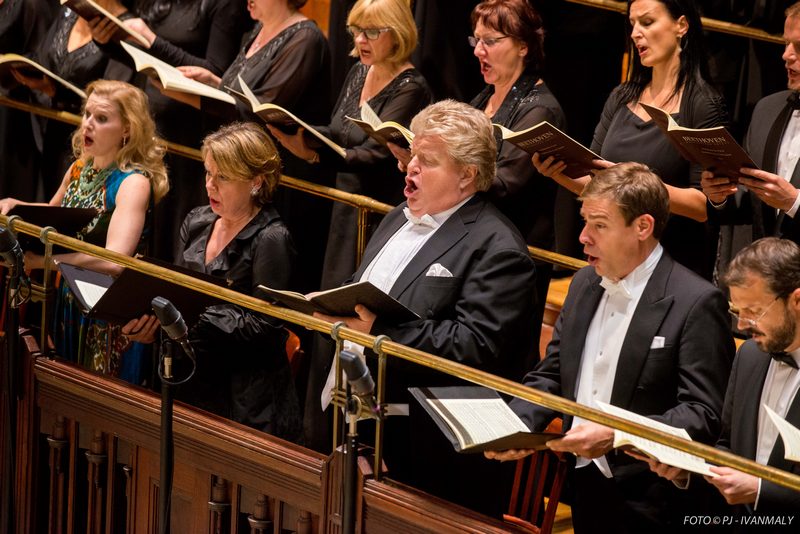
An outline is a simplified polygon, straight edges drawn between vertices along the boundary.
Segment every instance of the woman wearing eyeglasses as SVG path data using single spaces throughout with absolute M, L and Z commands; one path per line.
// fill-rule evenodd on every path
M 471 101 L 471 105 L 482 110 L 493 122 L 514 131 L 520 131 L 547 120 L 559 129 L 566 130 L 566 119 L 559 103 L 541 78 L 544 60 L 542 19 L 527 0 L 485 0 L 476 6 L 472 13 L 473 34 L 469 39 L 487 87 Z M 497 206 L 519 229 L 530 245 L 550 250 L 554 247 L 554 208 L 557 186 L 540 175 L 530 164 L 530 155 L 511 143 L 505 142 L 497 132 L 498 151 L 496 176 L 489 193 Z M 553 266 L 545 262 L 536 262 L 538 295 L 546 296 Z M 540 314 L 544 309 L 544 297 L 540 303 Z
M 415 114 L 431 102 L 431 94 L 426 81 L 408 60 L 417 44 L 417 32 L 413 17 L 407 0 L 358 0 L 348 15 L 347 24 L 355 45 L 350 54 L 361 60 L 349 72 L 339 97 L 329 125 L 317 129 L 346 150 L 344 158 L 324 147 L 314 145 L 301 131 L 292 136 L 271 127 L 271 131 L 282 145 L 295 155 L 319 167 L 336 169 L 336 189 L 368 196 L 387 203 L 396 204 L 403 200 L 404 181 L 389 150 L 370 138 L 345 116 L 360 118 L 362 105 L 367 102 L 383 121 L 394 121 L 407 126 Z M 337 202 L 333 209 L 323 270 L 321 287 L 325 289 L 338 286 L 354 272 L 356 267 L 357 219 L 356 209 Z

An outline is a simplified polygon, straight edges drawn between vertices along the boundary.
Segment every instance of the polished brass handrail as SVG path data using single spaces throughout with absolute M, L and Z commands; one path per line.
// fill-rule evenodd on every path
M 780 44 L 784 43 L 782 36 L 773 35 L 762 30 L 752 28 L 742 25 L 706 17 L 701 18 L 704 29 L 746 38 Z M 610 0 L 565 0 L 568 2 L 587 6 L 615 12 L 623 14 L 627 14 L 627 3 L 622 1 Z
M 429 353 L 410 348 L 387 339 L 376 342 L 376 337 L 346 328 L 340 328 L 337 333 L 340 339 L 352 341 L 365 346 L 376 346 L 384 354 L 402 359 L 523 399 L 559 412 L 576 416 L 643 437 L 701 457 L 715 464 L 726 465 L 772 482 L 800 491 L 800 476 L 755 462 L 699 443 L 689 441 L 618 418 L 554 395 L 526 387 L 520 384 Z M 15 218 L 11 223 L 11 230 L 29 235 L 38 236 L 47 244 L 57 245 L 97 257 L 182 286 L 190 288 L 318 332 L 331 333 L 334 324 L 297 312 L 268 304 L 264 301 L 180 273 L 95 246 L 22 221 Z M 8 217 L 0 216 L 0 224 L 9 225 Z

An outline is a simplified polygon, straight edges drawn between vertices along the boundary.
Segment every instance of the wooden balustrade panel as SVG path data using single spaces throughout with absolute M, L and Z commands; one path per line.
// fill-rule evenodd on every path
M 306 520 L 309 514 L 324 517 L 326 510 L 324 491 L 327 481 L 328 460 L 325 456 L 223 419 L 176 404 L 174 418 L 175 469 L 172 513 L 174 532 L 208 532 L 212 516 L 208 503 L 211 498 L 212 473 L 274 499 L 279 511 L 288 506 Z M 105 377 L 101 377 L 64 362 L 37 359 L 34 366 L 37 383 L 37 405 L 48 420 L 60 416 L 120 441 L 130 445 L 129 459 L 110 454 L 105 470 L 93 468 L 81 473 L 76 471 L 74 460 L 70 461 L 69 481 L 78 477 L 108 480 L 99 486 L 93 482 L 87 506 L 76 507 L 73 498 L 65 505 L 76 513 L 87 510 L 92 531 L 96 531 L 96 524 L 112 525 L 113 513 L 122 513 L 106 501 L 92 501 L 112 498 L 115 485 L 109 475 L 123 471 L 122 464 L 130 464 L 127 505 L 136 526 L 129 533 L 153 532 L 156 525 L 158 499 L 160 399 L 151 392 Z M 230 523 L 236 525 L 239 510 L 234 507 Z M 104 446 L 103 450 L 116 451 L 115 441 Z M 84 451 L 70 450 L 70 456 L 84 455 Z M 247 515 L 252 510 L 241 510 Z
M 362 489 L 362 509 L 360 514 L 361 532 L 369 534 L 425 533 L 438 534 L 497 533 L 507 533 L 513 529 L 509 525 L 404 485 L 390 481 L 380 482 L 373 480 L 366 480 Z

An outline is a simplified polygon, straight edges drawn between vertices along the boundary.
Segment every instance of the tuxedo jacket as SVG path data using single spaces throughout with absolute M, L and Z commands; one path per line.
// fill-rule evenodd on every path
M 778 156 L 784 132 L 793 111 L 788 101 L 791 92 L 787 90 L 764 97 L 756 104 L 744 142 L 744 147 L 758 167 L 769 172 L 776 173 L 778 169 Z M 719 215 L 722 224 L 753 224 L 753 240 L 770 236 L 786 238 L 800 243 L 800 225 L 791 217 L 765 204 L 754 195 L 740 188 L 735 196 L 729 198 L 724 209 L 716 215 L 714 208 L 709 208 L 709 214 L 713 217 Z M 793 171 L 790 181 L 796 188 L 800 189 L 800 164 Z
M 419 315 L 421 319 L 401 324 L 384 321 L 378 316 L 371 331 L 373 335 L 385 334 L 396 342 L 518 381 L 525 372 L 525 363 L 532 350 L 533 329 L 541 326 L 534 324 L 535 285 L 535 268 L 524 241 L 516 228 L 481 194 L 477 194 L 447 219 L 422 247 L 396 280 L 389 294 Z M 363 272 L 390 239 L 406 222 L 403 203 L 388 214 L 374 233 L 367 247 L 360 267 L 351 280 L 359 280 Z M 427 372 L 419 366 L 404 365 L 396 358 L 390 358 L 389 395 L 411 385 L 430 385 L 434 376 L 445 377 L 441 373 Z M 453 276 L 432 276 L 430 270 L 435 263 L 444 267 Z M 403 378 L 397 376 L 398 368 L 402 368 Z M 412 376 L 422 378 L 422 382 L 415 381 Z
M 717 446 L 744 457 L 754 460 L 756 456 L 758 434 L 758 416 L 763 387 L 771 359 L 769 355 L 760 350 L 751 339 L 741 346 L 734 362 L 725 399 L 722 430 Z M 758 505 L 757 513 L 761 515 L 794 514 L 800 509 L 800 493 L 776 484 L 763 480 Z M 783 440 L 778 436 L 770 455 L 767 465 L 788 471 L 800 475 L 800 464 L 785 459 Z M 796 426 L 800 426 L 800 395 L 797 395 L 790 405 L 786 417 L 787 421 Z M 752 513 L 752 506 L 748 506 L 748 511 Z
M 714 444 L 719 434 L 724 394 L 735 349 L 729 325 L 726 300 L 717 288 L 673 260 L 664 252 L 648 282 L 635 310 L 621 348 L 610 400 L 611 404 L 686 430 L 697 441 Z M 545 357 L 524 379 L 524 385 L 575 400 L 582 355 L 587 332 L 604 292 L 594 268 L 588 266 L 576 273 L 558 319 Z M 557 414 L 553 411 L 515 398 L 510 405 L 533 431 L 541 431 Z M 631 474 L 648 470 L 645 463 L 631 461 L 627 455 L 609 453 L 607 458 L 616 477 L 621 475 L 615 468 L 627 463 Z M 564 429 L 570 428 L 572 416 L 564 415 Z M 652 343 L 657 336 L 663 337 L 663 343 Z

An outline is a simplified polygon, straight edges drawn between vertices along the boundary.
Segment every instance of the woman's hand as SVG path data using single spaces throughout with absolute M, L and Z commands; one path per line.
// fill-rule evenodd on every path
M 98 43 L 102 44 L 106 44 L 111 41 L 118 30 L 117 26 L 109 19 L 99 16 L 87 22 L 91 31 L 92 39 Z
M 268 124 L 267 127 L 271 133 L 278 141 L 282 145 L 293 154 L 298 157 L 307 161 L 317 160 L 318 156 L 317 152 L 309 148 L 306 143 L 304 137 L 304 128 L 298 128 L 297 133 L 293 135 L 287 134 L 276 128 Z
M 722 176 L 718 177 L 709 171 L 703 171 L 701 175 L 701 186 L 703 194 L 713 203 L 718 205 L 722 203 L 730 196 L 736 193 L 738 188 L 736 184 L 731 182 L 730 178 Z
M 398 161 L 398 168 L 400 171 L 406 173 L 408 164 L 411 160 L 411 153 L 409 149 L 405 149 L 394 143 L 388 142 L 387 146 L 391 152 Z
M 153 44 L 157 36 L 141 18 L 134 18 L 123 21 L 123 24 L 129 29 L 143 36 L 149 44 L 148 48 Z M 140 42 L 129 36 L 126 39 L 132 42 Z
M 123 334 L 127 336 L 130 341 L 146 344 L 154 343 L 156 337 L 156 333 L 160 325 L 158 320 L 154 315 L 146 314 L 137 319 L 133 319 L 124 325 L 121 330 Z
M 20 204 L 20 201 L 14 198 L 9 197 L 0 199 L 0 214 L 6 215 L 15 207 Z
M 176 68 L 186 77 L 213 87 L 219 88 L 222 79 L 207 69 L 197 66 L 180 66 Z
M 591 179 L 588 175 L 573 179 L 563 173 L 567 166 L 565 162 L 555 160 L 554 156 L 550 156 L 543 161 L 537 152 L 532 157 L 532 163 L 539 173 L 556 181 L 558 184 L 576 194 L 580 194 L 583 188 Z M 595 165 L 603 166 L 608 162 L 610 166 L 614 164 L 603 160 L 592 160 Z
M 43 76 L 30 77 L 22 74 L 22 71 L 15 69 L 11 69 L 11 73 L 14 79 L 19 83 L 33 90 L 41 92 L 51 97 L 55 96 L 56 88 L 54 84 L 50 78 Z

